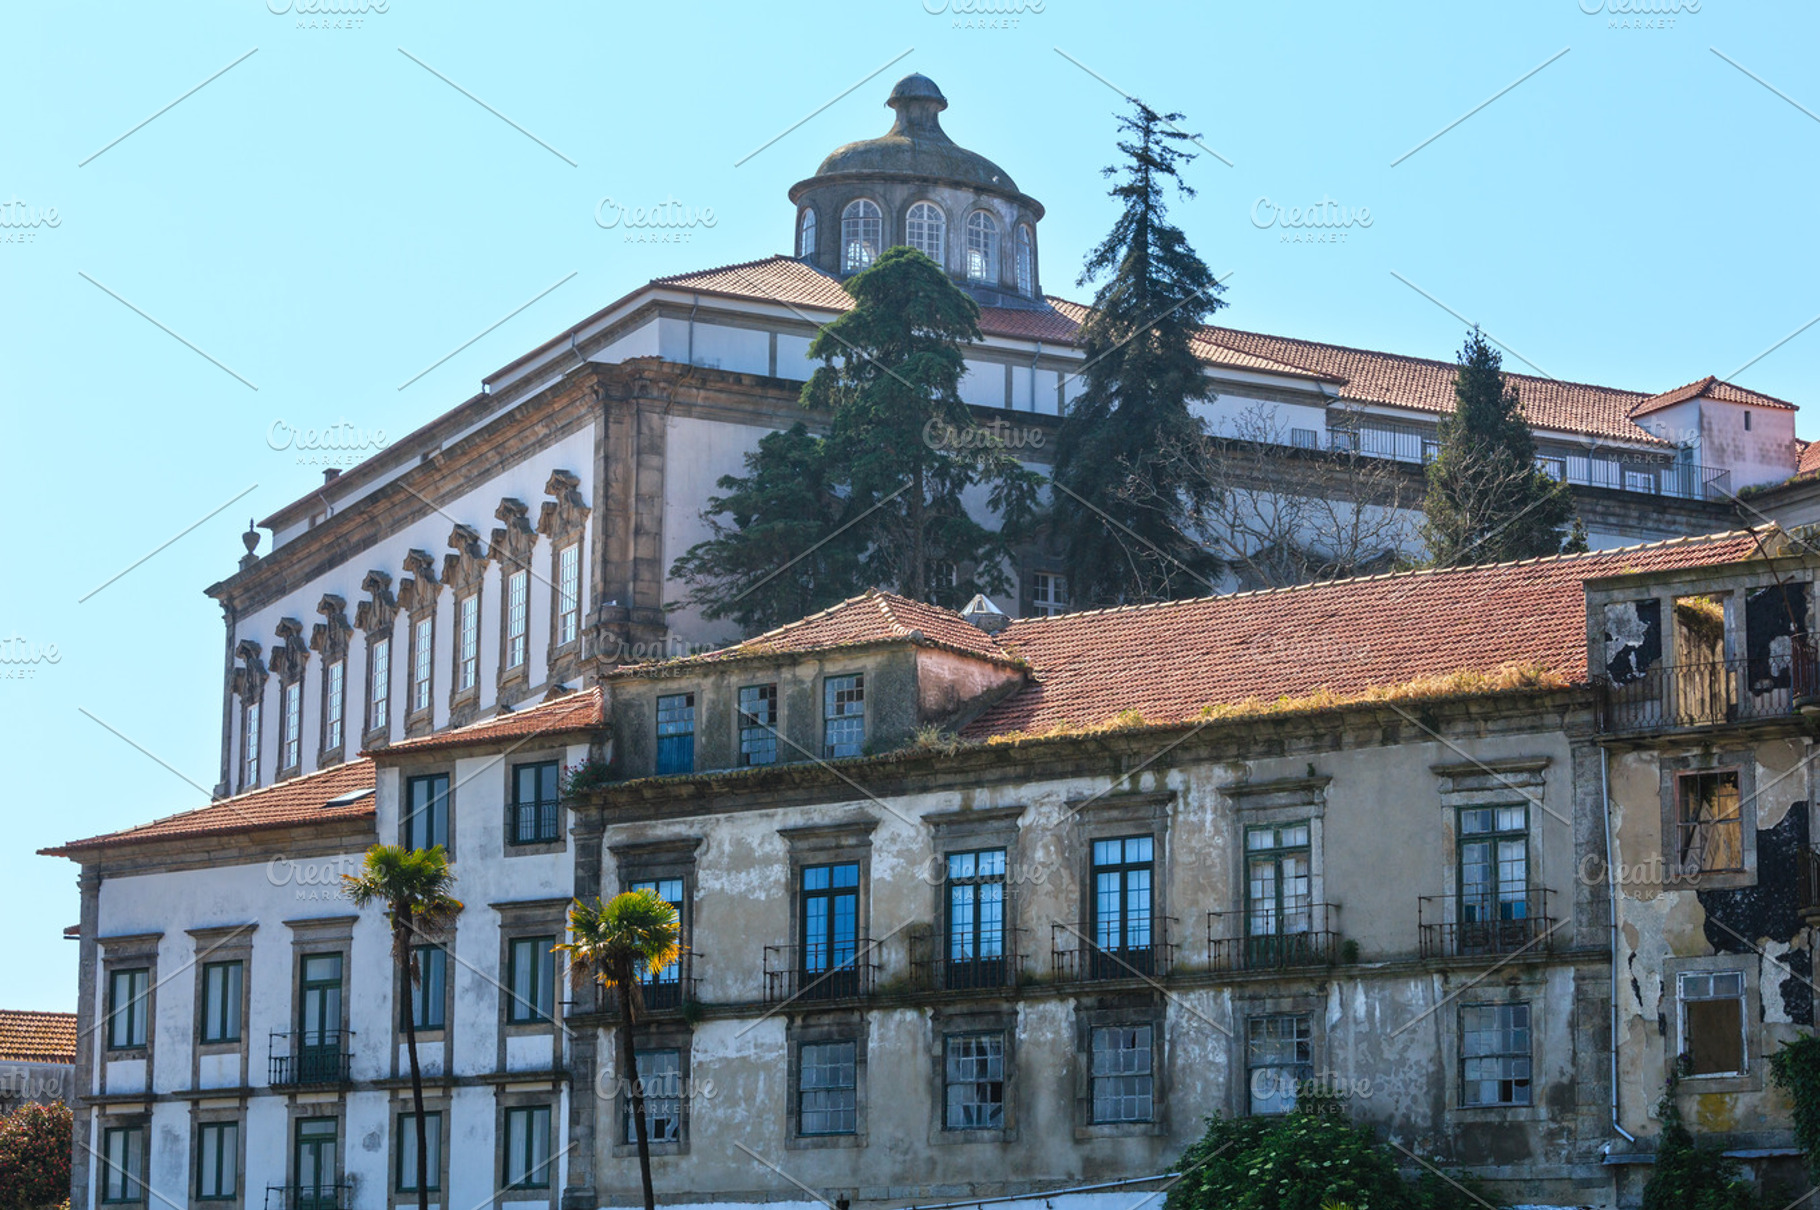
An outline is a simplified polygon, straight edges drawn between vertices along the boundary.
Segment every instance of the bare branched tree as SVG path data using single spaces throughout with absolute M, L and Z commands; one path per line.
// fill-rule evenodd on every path
M 1222 435 L 1172 442 L 1150 452 L 1141 466 L 1126 464 L 1121 493 L 1138 506 L 1152 500 L 1158 482 L 1181 482 L 1186 475 L 1209 487 L 1194 519 L 1202 541 L 1225 564 L 1241 589 L 1274 588 L 1389 570 L 1414 563 L 1423 484 L 1385 451 L 1375 449 L 1357 411 L 1337 404 L 1330 410 L 1328 430 L 1337 436 L 1326 449 L 1297 444 L 1278 407 L 1256 402 L 1231 421 Z

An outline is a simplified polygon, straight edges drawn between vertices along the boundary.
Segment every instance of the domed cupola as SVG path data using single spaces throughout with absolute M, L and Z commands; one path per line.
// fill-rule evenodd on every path
M 942 129 L 939 115 L 949 104 L 933 80 L 915 73 L 897 82 L 886 103 L 896 114 L 891 130 L 879 137 L 850 143 L 831 152 L 813 176 L 793 186 L 788 195 L 797 208 L 795 248 L 798 257 L 829 273 L 845 277 L 870 265 L 886 247 L 908 244 L 937 261 L 984 306 L 1044 308 L 1037 259 L 1036 227 L 1044 212 L 1042 205 L 1019 191 L 1008 173 L 985 157 L 955 144 Z

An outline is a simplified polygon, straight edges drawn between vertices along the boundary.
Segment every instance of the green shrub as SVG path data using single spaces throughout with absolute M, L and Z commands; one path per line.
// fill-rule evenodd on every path
M 1671 1073 L 1657 1114 L 1664 1126 L 1657 1143 L 1655 1163 L 1643 1193 L 1642 1210 L 1752 1210 L 1758 1203 L 1753 1185 L 1743 1179 L 1738 1163 L 1723 1156 L 1720 1147 L 1697 1143 L 1683 1123 L 1675 1093 L 1680 1073 Z
M 0 1115 L 0 1210 L 36 1210 L 66 1202 L 69 1196 L 72 1140 L 72 1111 L 60 1102 L 49 1107 L 29 1102 L 9 1114 Z

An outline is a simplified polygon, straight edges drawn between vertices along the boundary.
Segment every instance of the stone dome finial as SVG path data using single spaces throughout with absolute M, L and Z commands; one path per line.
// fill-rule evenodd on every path
M 896 83 L 885 104 L 898 113 L 897 127 L 927 122 L 939 135 L 940 129 L 936 115 L 949 106 L 947 100 L 933 80 L 919 73 L 912 73 Z

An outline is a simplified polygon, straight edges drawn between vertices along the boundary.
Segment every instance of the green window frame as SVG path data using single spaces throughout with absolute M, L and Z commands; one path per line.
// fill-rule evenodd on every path
M 206 1122 L 199 1124 L 197 1132 L 197 1198 L 205 1201 L 232 1200 L 237 1196 L 238 1160 L 238 1122 Z
M 109 971 L 108 1050 L 123 1050 L 143 1048 L 149 1043 L 149 968 L 137 967 Z
M 201 1040 L 204 1044 L 237 1043 L 242 1040 L 242 1004 L 244 984 L 244 961 L 234 960 L 205 964 L 202 973 L 203 994 Z
M 407 999 L 413 1030 L 439 1030 L 446 1027 L 447 951 L 440 945 L 422 945 L 412 948 L 419 979 L 408 988 Z
M 551 1110 L 549 1105 L 507 1108 L 505 1112 L 506 1154 L 505 1186 L 509 1189 L 548 1189 L 551 1185 Z
M 529 1024 L 549 1022 L 553 1018 L 555 991 L 555 936 L 540 936 L 513 938 L 508 943 L 508 974 L 506 994 L 508 1024 Z
M 103 1131 L 103 1144 L 100 1157 L 102 1168 L 100 1175 L 101 1201 L 105 1204 L 142 1204 L 146 1201 L 144 1184 L 146 1127 L 136 1126 L 108 1128 Z
M 418 1193 L 416 1182 L 417 1139 L 415 1114 L 401 1112 L 397 1117 L 397 1137 L 399 1142 L 395 1175 L 395 1191 L 399 1193 Z M 427 1111 L 424 1115 L 426 1156 L 426 1189 L 431 1192 L 441 1191 L 442 1141 L 442 1115 L 440 1111 Z

